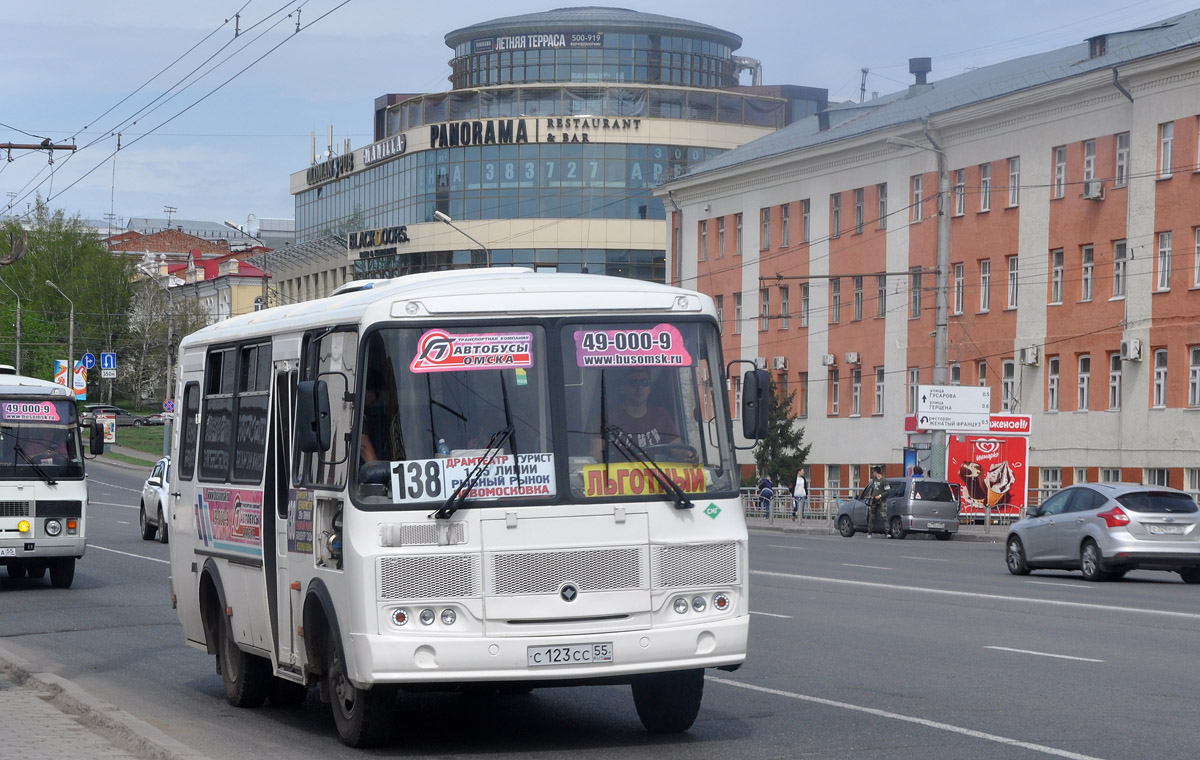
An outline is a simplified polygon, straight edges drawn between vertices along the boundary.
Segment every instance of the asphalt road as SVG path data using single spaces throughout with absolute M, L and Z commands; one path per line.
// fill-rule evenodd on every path
M 420 694 L 399 697 L 394 742 L 385 751 L 352 751 L 339 743 L 327 708 L 312 694 L 302 707 L 241 710 L 228 706 L 210 656 L 186 647 L 167 593 L 167 546 L 139 539 L 136 505 L 144 472 L 97 462 L 89 470 L 92 500 L 88 555 L 78 563 L 73 589 L 56 591 L 45 581 L 0 581 L 0 636 L 8 647 L 41 668 L 63 676 L 215 760 L 250 757 L 345 758 L 379 755 L 510 758 L 567 754 L 584 758 L 759 758 L 953 758 L 961 760 L 1048 757 L 1142 759 L 1189 756 L 1194 749 L 1199 664 L 1193 652 L 1200 625 L 1200 591 L 1168 573 L 1134 572 L 1118 583 L 1088 584 L 1075 573 L 1039 573 L 1016 579 L 1004 569 L 1002 544 L 808 536 L 755 530 L 751 535 L 751 660 L 737 673 L 711 673 L 698 722 L 686 735 L 661 737 L 644 733 L 626 687 L 539 690 L 524 696 Z

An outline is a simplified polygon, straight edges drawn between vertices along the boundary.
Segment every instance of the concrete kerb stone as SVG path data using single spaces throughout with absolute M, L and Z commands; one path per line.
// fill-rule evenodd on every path
M 747 528 L 751 530 L 759 530 L 772 532 L 795 533 L 806 535 L 837 536 L 838 532 L 833 526 L 823 523 L 819 525 L 798 525 L 786 520 L 782 520 L 775 523 L 762 522 L 747 520 Z M 991 533 L 983 533 L 983 526 L 960 526 L 960 530 L 955 536 L 954 541 L 1003 543 L 1007 534 L 1007 526 L 994 526 Z M 911 540 L 919 538 L 919 534 L 910 534 L 906 540 Z M 922 536 L 931 540 L 935 540 L 933 536 Z
M 144 760 L 208 760 L 207 758 L 148 723 L 88 693 L 76 684 L 53 673 L 34 672 L 26 662 L 7 649 L 0 647 L 0 675 L 30 692 L 30 699 L 40 699 L 54 706 L 65 714 L 75 717 L 79 723 L 102 734 L 116 746 Z

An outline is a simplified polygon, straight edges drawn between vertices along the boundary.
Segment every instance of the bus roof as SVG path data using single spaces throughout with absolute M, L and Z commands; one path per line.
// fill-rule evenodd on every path
M 536 273 L 526 268 L 490 268 L 421 273 L 384 280 L 370 280 L 357 289 L 344 286 L 335 294 L 321 299 L 279 306 L 217 322 L 186 337 L 181 346 L 232 341 L 250 335 L 272 335 L 283 331 L 328 325 L 405 319 L 459 318 L 483 314 L 568 316 L 573 315 L 663 313 L 716 316 L 711 298 L 697 292 L 640 280 L 592 274 Z
M 51 396 L 62 396 L 74 399 L 72 391 L 65 386 L 49 381 L 16 374 L 0 374 L 0 396 L 26 395 Z

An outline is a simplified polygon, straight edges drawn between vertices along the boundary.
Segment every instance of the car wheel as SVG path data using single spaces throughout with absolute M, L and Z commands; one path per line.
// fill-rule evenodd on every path
M 159 543 L 166 544 L 169 542 L 168 529 L 161 506 L 160 506 L 157 513 L 158 537 Z
M 889 525 L 889 530 L 891 538 L 896 539 L 904 539 L 907 535 L 908 531 L 903 528 L 903 520 L 897 516 L 892 518 Z
M 1109 575 L 1102 567 L 1102 555 L 1097 545 L 1092 540 L 1086 540 L 1081 550 L 1080 568 L 1085 580 L 1096 582 L 1107 580 Z
M 1008 540 L 1006 548 L 1006 564 L 1010 573 L 1014 575 L 1027 575 L 1031 572 L 1026 560 L 1022 542 L 1017 536 L 1012 536 Z
M 694 669 L 636 676 L 631 683 L 636 710 L 645 728 L 652 733 L 678 733 L 688 730 L 693 724 L 698 714 L 702 699 L 704 682 L 704 669 Z
M 331 632 L 327 637 L 327 663 L 325 677 L 329 682 L 327 690 L 336 727 L 343 744 L 357 748 L 379 746 L 389 742 L 394 716 L 395 690 L 390 686 L 378 685 L 368 690 L 359 689 L 349 679 Z
M 143 540 L 151 540 L 155 537 L 157 530 L 155 526 L 149 522 L 146 512 L 144 502 L 141 502 L 139 510 L 139 523 L 141 534 Z
M 934 534 L 937 540 L 942 541 L 948 541 L 954 538 L 955 534 L 947 531 L 943 531 Z
M 852 537 L 856 533 L 849 515 L 842 515 L 838 520 L 837 526 L 839 532 L 842 537 Z
M 1187 568 L 1183 568 L 1178 571 L 1183 581 L 1188 584 L 1195 584 L 1200 583 L 1200 567 L 1191 567 Z
M 140 427 L 144 424 L 142 420 L 141 419 L 137 419 L 133 421 L 133 426 L 136 427 Z

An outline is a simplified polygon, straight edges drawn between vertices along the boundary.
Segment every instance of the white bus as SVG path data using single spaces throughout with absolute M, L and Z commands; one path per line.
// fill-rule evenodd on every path
M 0 564 L 4 564 L 9 578 L 44 578 L 48 570 L 52 586 L 69 589 L 73 581 L 76 559 L 84 556 L 88 494 L 75 396 L 70 389 L 52 382 L 15 374 L 6 367 L 0 373 Z
M 715 310 L 708 296 L 650 283 L 592 275 L 536 274 L 524 269 L 477 269 L 353 283 L 329 298 L 257 312 L 214 324 L 182 340 L 177 392 L 183 414 L 173 445 L 170 542 L 172 595 L 188 644 L 215 655 L 227 697 L 234 706 L 298 703 L 316 684 L 346 745 L 369 746 L 387 742 L 397 688 L 524 691 L 541 686 L 628 683 L 644 726 L 653 731 L 686 731 L 699 713 L 705 668 L 737 669 L 747 655 L 747 542 Z M 749 371 L 745 435 L 765 426 L 765 372 Z

